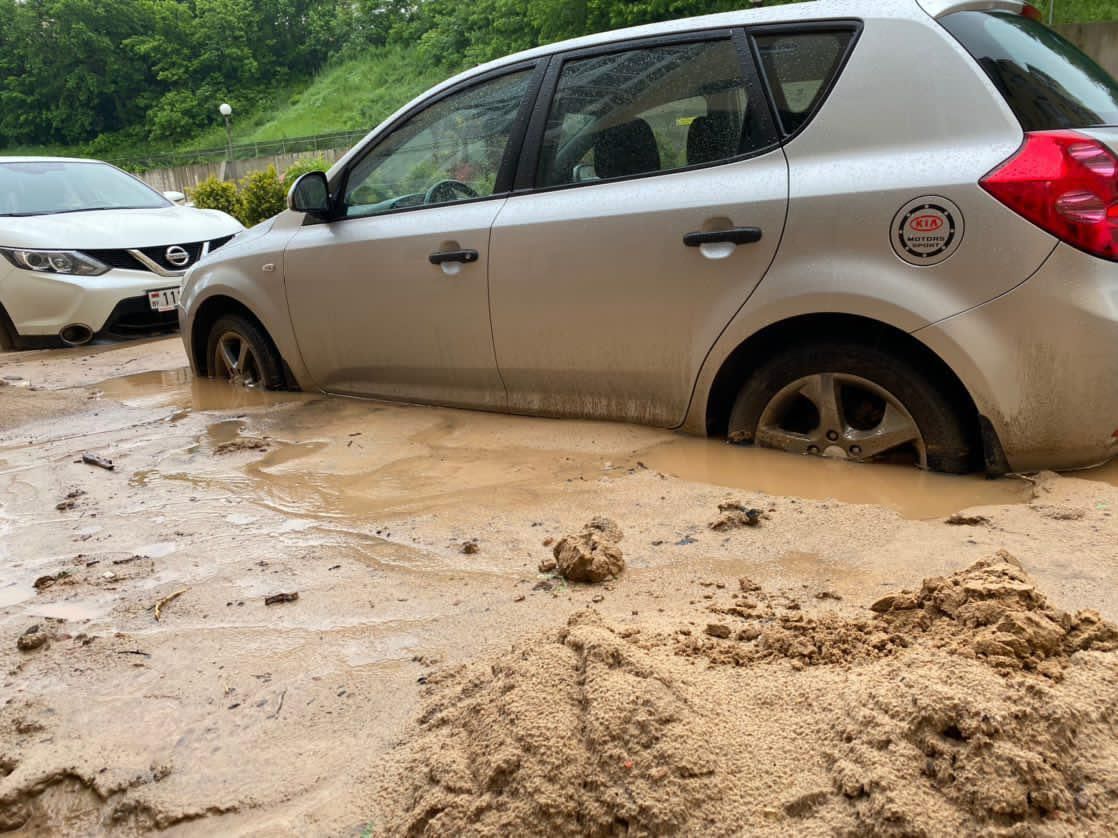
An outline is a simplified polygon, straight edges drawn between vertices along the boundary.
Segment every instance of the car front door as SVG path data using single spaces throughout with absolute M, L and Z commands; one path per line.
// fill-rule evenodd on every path
M 540 96 L 550 96 L 550 106 L 538 108 L 530 126 L 515 192 L 504 205 L 494 225 L 491 246 L 490 289 L 496 355 L 512 409 L 536 413 L 613 418 L 670 426 L 682 422 L 699 368 L 719 334 L 765 274 L 780 240 L 788 202 L 787 166 L 744 32 L 724 31 L 606 47 L 554 57 Z
M 337 220 L 303 225 L 287 247 L 284 258 L 285 283 L 292 320 L 304 362 L 317 384 L 329 392 L 503 408 L 505 393 L 496 368 L 489 317 L 487 280 L 490 229 L 513 179 L 516 146 L 530 107 L 528 92 L 534 87 L 534 65 L 519 66 L 447 92 L 404 118 L 335 179 Z

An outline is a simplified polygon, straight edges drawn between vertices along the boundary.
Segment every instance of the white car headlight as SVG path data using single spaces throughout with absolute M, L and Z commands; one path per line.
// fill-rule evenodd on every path
M 0 249 L 0 253 L 17 267 L 37 272 L 82 276 L 97 276 L 108 271 L 109 267 L 88 255 L 75 251 L 32 250 L 20 249 Z

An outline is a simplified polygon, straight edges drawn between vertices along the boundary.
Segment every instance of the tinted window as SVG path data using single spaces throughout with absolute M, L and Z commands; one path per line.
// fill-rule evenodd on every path
M 345 195 L 346 216 L 367 216 L 401 208 L 450 203 L 493 194 L 502 160 L 517 112 L 527 89 L 531 70 L 526 70 L 476 85 L 437 102 L 410 119 L 374 147 L 354 168 L 348 178 Z
M 537 177 L 538 186 L 551 186 L 665 171 L 727 159 L 769 143 L 768 132 L 760 120 L 763 103 L 750 103 L 738 53 L 730 39 L 639 49 L 568 61 L 563 65 L 545 131 Z
M 107 164 L 92 162 L 36 162 L 0 162 L 0 215 L 32 215 L 112 209 L 165 207 L 171 205 L 164 197 L 136 179 Z
M 849 31 L 811 31 L 807 32 L 759 35 L 755 38 L 760 54 L 763 69 L 785 133 L 794 133 L 804 124 L 824 96 L 840 65 L 853 34 Z
M 1019 15 L 1001 12 L 958 12 L 945 17 L 941 23 L 977 60 L 1006 100 L 1026 131 L 1071 128 L 1118 124 L 1118 86 L 1108 74 L 1074 45 L 1039 22 Z

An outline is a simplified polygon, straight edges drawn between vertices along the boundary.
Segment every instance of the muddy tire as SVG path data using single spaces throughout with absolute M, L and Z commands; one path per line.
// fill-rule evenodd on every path
M 225 379 L 238 386 L 271 390 L 283 389 L 285 384 L 283 361 L 271 340 L 258 324 L 240 315 L 225 315 L 216 321 L 210 331 L 207 342 L 207 374 L 210 378 Z
M 16 334 L 14 326 L 4 306 L 0 303 L 0 351 L 10 351 L 16 349 Z
M 835 339 L 789 348 L 766 360 L 738 393 L 728 424 L 729 441 L 813 455 L 833 456 L 862 461 L 874 460 L 905 461 L 938 472 L 965 473 L 972 469 L 975 446 L 955 397 L 906 359 L 875 346 Z

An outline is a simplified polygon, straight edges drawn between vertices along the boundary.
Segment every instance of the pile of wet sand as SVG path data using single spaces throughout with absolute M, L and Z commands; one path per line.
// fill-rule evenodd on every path
M 379 796 L 387 834 L 543 834 L 598 835 L 846 833 L 892 835 L 980 831 L 992 835 L 1058 835 L 1106 830 L 1118 817 L 1118 632 L 1091 611 L 1071 615 L 1051 607 L 1016 560 L 1003 553 L 946 578 L 928 579 L 918 591 L 903 591 L 879 601 L 864 615 L 807 617 L 798 602 L 764 592 L 748 581 L 710 606 L 708 630 L 619 628 L 591 612 L 579 612 L 561 629 L 522 641 L 504 654 L 434 675 L 413 735 L 398 749 Z

